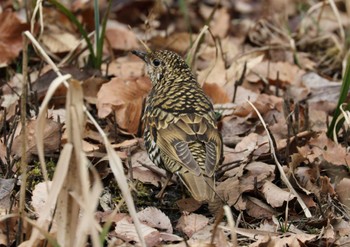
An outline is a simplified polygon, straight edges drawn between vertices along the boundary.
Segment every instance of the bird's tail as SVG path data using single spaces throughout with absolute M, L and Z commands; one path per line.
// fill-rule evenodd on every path
M 202 175 L 197 176 L 188 171 L 187 172 L 181 173 L 178 174 L 180 178 L 190 192 L 191 194 L 194 199 L 200 202 L 210 202 L 214 200 L 215 194 L 215 181 L 214 177 L 209 177 Z

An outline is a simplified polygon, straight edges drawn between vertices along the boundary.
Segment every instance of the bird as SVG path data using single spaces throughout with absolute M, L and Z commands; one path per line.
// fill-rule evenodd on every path
M 205 93 L 187 64 L 177 53 L 168 50 L 142 51 L 133 49 L 132 53 L 142 59 L 146 65 L 146 71 L 151 80 L 152 88 L 146 99 L 143 118 L 144 128 L 144 140 L 147 153 L 152 162 L 167 171 L 167 181 L 158 195 L 162 196 L 164 190 L 173 174 L 177 175 L 195 200 L 201 202 L 209 202 L 214 200 L 215 194 L 215 173 L 223 158 L 223 150 L 222 137 L 218 129 L 213 104 Z

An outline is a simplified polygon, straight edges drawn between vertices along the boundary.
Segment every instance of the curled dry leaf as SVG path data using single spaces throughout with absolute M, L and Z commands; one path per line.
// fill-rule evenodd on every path
M 262 187 L 262 191 L 265 197 L 268 204 L 275 208 L 280 207 L 284 204 L 283 203 L 291 200 L 297 197 L 290 192 L 288 192 L 280 188 L 271 182 L 266 180 Z
M 108 20 L 106 30 L 106 38 L 108 39 L 109 43 L 113 49 L 120 50 L 128 50 L 137 49 L 139 46 L 135 33 L 128 28 L 127 25 L 122 24 L 114 20 Z
M 41 130 L 45 133 L 43 134 L 44 140 L 44 144 L 45 152 L 48 153 L 56 151 L 59 149 L 61 142 L 61 132 L 62 124 L 61 124 L 50 119 L 46 119 L 45 129 Z M 26 127 L 27 135 L 26 153 L 30 155 L 33 154 L 37 154 L 37 145 L 35 128 L 37 123 L 36 119 L 28 122 Z M 12 154 L 16 154 L 20 158 L 22 154 L 21 146 L 22 144 L 22 135 L 19 134 L 15 137 L 12 148 Z
M 223 57 L 222 53 L 219 49 L 218 54 L 218 56 L 211 59 L 211 62 L 209 66 L 205 69 L 204 70 L 198 71 L 198 81 L 202 86 L 204 82 L 209 83 L 216 83 L 219 87 L 223 87 L 226 83 L 227 82 L 226 75 L 225 61 Z
M 157 229 L 160 231 L 164 231 L 168 233 L 172 233 L 173 231 L 172 225 L 170 219 L 163 212 L 158 209 L 154 207 L 148 207 L 143 210 L 137 213 L 138 219 L 139 217 L 140 222 L 149 226 Z
M 73 35 L 73 34 L 66 31 L 64 31 L 60 28 L 56 26 L 46 26 L 49 28 L 43 34 L 41 38 L 42 42 L 47 48 L 50 52 L 55 53 L 62 53 L 69 52 L 73 50 L 78 46 L 79 42 L 78 38 Z
M 184 233 L 189 237 L 191 237 L 193 234 L 207 226 L 209 219 L 203 215 L 193 213 L 193 214 L 186 215 L 182 215 L 179 220 L 176 226 L 176 228 Z
M 124 129 L 131 133 L 136 133 L 138 129 L 141 117 L 143 100 L 144 100 L 151 88 L 151 84 L 148 78 L 143 77 L 139 78 L 129 79 L 114 78 L 110 81 L 102 86 L 100 90 L 97 95 L 97 103 L 98 115 L 100 118 L 104 118 L 111 114 L 113 110 L 115 111 L 117 124 L 123 129 Z
M 249 197 L 245 198 L 246 209 L 248 214 L 253 217 L 257 219 L 270 218 L 272 218 L 272 216 L 277 214 L 277 211 L 276 211 L 271 207 L 262 201 L 256 198 L 252 197 Z
M 139 238 L 136 232 L 134 224 L 129 222 L 125 217 L 124 219 L 123 219 L 116 223 L 115 230 L 116 235 L 120 238 L 127 242 L 136 241 L 134 242 L 139 242 Z M 155 229 L 144 224 L 141 224 L 141 228 L 142 234 L 147 245 L 148 246 L 155 246 L 159 244 L 160 242 L 160 232 Z
M 1 50 L 0 57 L 0 68 L 5 66 L 18 56 L 23 47 L 23 41 L 22 32 L 26 31 L 29 27 L 29 25 L 22 22 L 17 16 L 14 12 L 8 10 L 4 11 L 0 14 L 0 52 Z
M 224 144 L 232 146 L 232 144 L 236 145 L 240 141 L 242 140 L 243 136 L 253 130 L 253 124 L 248 121 L 247 118 L 239 117 L 232 115 L 233 116 L 223 118 L 222 121 L 222 127 L 221 132 L 223 139 Z
M 260 187 L 261 185 L 260 183 L 267 180 L 271 180 L 271 182 L 274 178 L 274 165 L 270 165 L 266 163 L 257 161 L 258 162 L 252 162 L 245 166 L 244 170 L 245 170 L 244 174 L 240 179 L 240 192 L 242 193 L 248 191 L 252 191 L 256 188 L 253 187 L 256 186 Z
M 161 182 L 161 175 L 165 176 L 166 175 L 164 170 L 155 165 L 149 158 L 147 152 L 143 150 L 140 150 L 133 154 L 132 154 L 131 158 L 132 170 L 134 179 L 141 181 L 143 183 L 149 183 L 155 186 L 159 186 Z

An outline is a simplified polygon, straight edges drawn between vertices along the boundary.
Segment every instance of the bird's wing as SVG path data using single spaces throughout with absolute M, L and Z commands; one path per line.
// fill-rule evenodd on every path
M 196 175 L 200 175 L 201 169 L 198 163 L 195 159 L 189 147 L 189 143 L 197 142 L 202 143 L 205 150 L 205 160 L 203 161 L 205 168 L 205 172 L 207 176 L 212 176 L 215 170 L 215 166 L 220 162 L 222 151 L 222 140 L 216 126 L 215 121 L 212 116 L 209 115 L 201 116 L 185 114 L 181 116 L 175 117 L 159 118 L 157 123 L 153 126 L 155 131 L 157 132 L 155 141 L 162 152 L 172 160 L 184 165 L 189 170 Z

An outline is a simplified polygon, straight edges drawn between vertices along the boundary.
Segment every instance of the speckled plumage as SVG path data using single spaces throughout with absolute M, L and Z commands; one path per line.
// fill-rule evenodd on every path
M 212 201 L 215 195 L 214 191 L 215 185 L 214 173 L 218 166 L 222 158 L 222 139 L 217 127 L 212 103 L 201 88 L 185 61 L 178 55 L 172 51 L 160 50 L 162 51 L 148 52 L 133 51 L 133 53 L 141 58 L 145 61 L 147 68 L 147 72 L 152 82 L 153 86 L 151 91 L 147 99 L 144 117 L 145 130 L 144 135 L 146 148 L 150 158 L 154 163 L 172 173 L 176 173 L 195 199 L 199 201 Z

